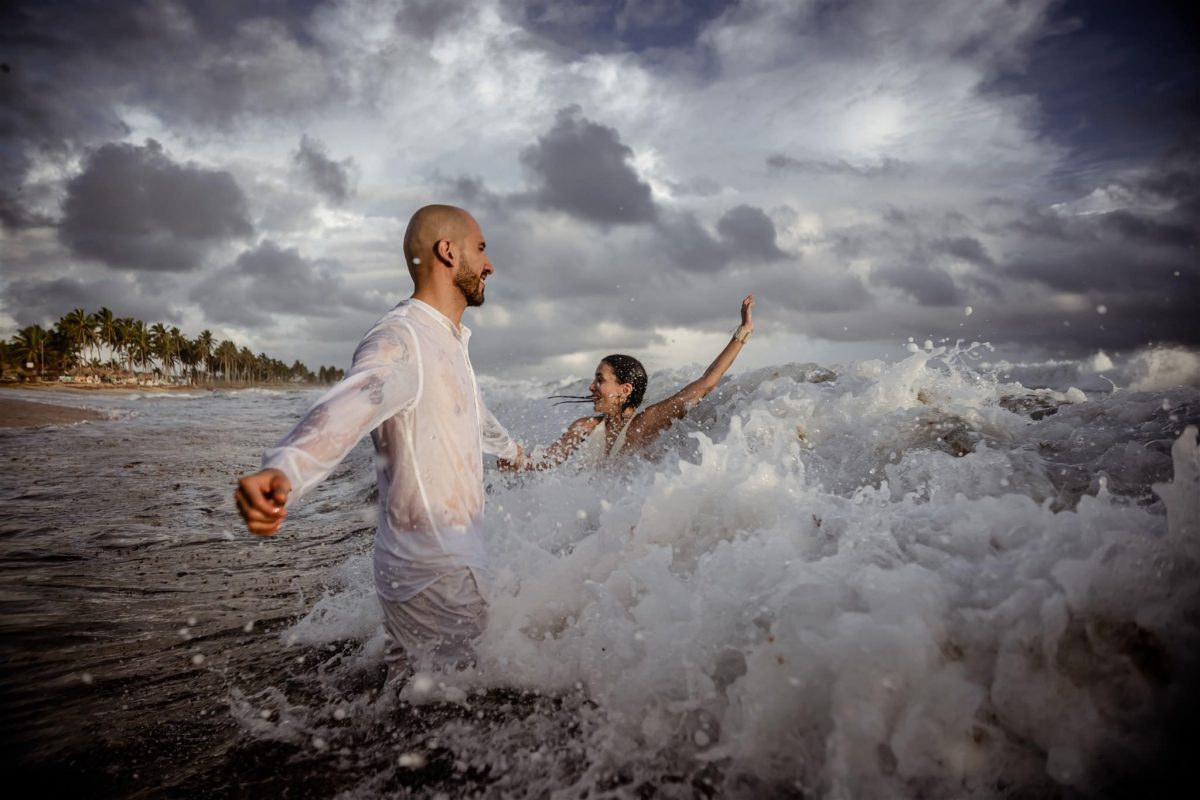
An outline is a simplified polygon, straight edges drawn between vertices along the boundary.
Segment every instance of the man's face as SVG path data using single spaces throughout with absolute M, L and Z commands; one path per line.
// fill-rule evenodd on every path
M 493 273 L 494 269 L 486 253 L 486 243 L 477 222 L 471 220 L 468 235 L 463 239 L 462 256 L 454 275 L 454 283 L 462 294 L 468 306 L 474 307 L 482 305 L 485 299 L 485 279 Z

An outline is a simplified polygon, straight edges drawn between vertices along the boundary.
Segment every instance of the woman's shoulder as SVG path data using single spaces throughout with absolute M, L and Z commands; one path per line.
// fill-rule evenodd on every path
M 603 420 L 603 416 L 588 416 L 577 419 L 569 426 L 568 430 L 577 433 L 589 433 L 595 429 L 599 423 Z

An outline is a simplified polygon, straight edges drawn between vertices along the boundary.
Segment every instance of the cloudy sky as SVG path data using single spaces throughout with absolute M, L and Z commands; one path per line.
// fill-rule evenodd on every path
M 579 0 L 146 0 L 115 3 L 30 1 L 3 3 L 0 24 L 0 337 L 82 306 L 213 333 L 289 361 L 345 366 L 361 332 L 412 289 L 399 250 L 411 211 L 430 201 L 462 204 L 480 219 L 496 269 L 484 308 L 469 311 L 475 367 L 492 375 L 585 376 L 599 355 L 616 350 L 642 355 L 652 368 L 709 360 L 735 325 L 741 296 L 756 293 L 758 334 L 738 366 L 902 355 L 907 337 L 985 339 L 1013 357 L 1080 356 L 1166 343 L 1200 345 L 1194 310 L 1200 300 L 1200 77 L 1193 23 L 1166 3 L 1131 4 L 1117 0 Z

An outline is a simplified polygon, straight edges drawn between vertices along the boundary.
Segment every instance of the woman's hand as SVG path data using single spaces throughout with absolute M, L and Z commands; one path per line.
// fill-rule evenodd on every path
M 748 331 L 753 331 L 752 312 L 754 301 L 753 295 L 748 295 L 743 301 L 741 307 L 741 326 Z

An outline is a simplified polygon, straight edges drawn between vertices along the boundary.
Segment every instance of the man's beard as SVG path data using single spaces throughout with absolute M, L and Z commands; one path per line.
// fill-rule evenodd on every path
M 455 272 L 454 283 L 461 293 L 469 307 L 478 307 L 484 303 L 484 295 L 485 289 L 482 274 L 474 272 L 470 265 L 464 260 Z

